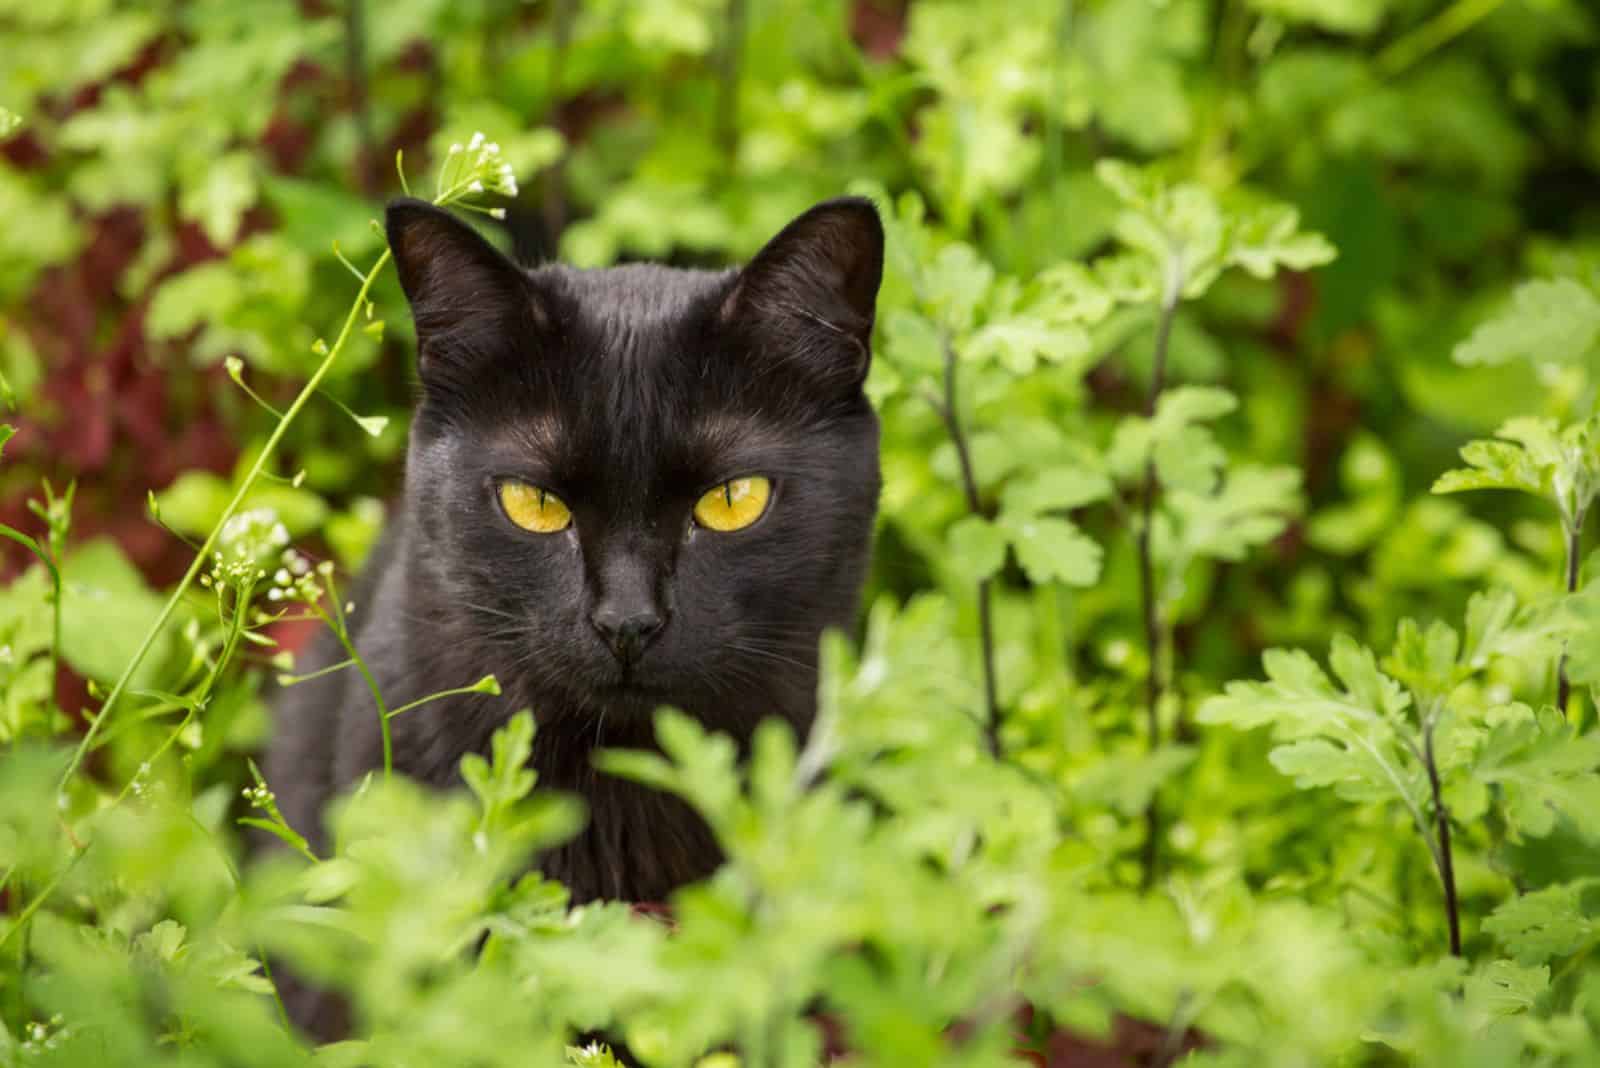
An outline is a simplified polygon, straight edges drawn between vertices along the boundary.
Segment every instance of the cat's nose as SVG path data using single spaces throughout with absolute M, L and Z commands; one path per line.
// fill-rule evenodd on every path
M 623 610 L 603 603 L 591 616 L 592 623 L 615 655 L 625 664 L 636 661 L 661 630 L 664 622 L 658 613 L 652 609 Z

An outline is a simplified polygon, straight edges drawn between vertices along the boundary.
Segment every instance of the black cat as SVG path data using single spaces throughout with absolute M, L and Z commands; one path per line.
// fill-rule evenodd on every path
M 524 272 L 448 212 L 416 200 L 395 201 L 387 211 L 387 234 L 417 328 L 421 396 L 411 431 L 404 498 L 357 590 L 353 638 L 390 708 L 494 673 L 504 695 L 444 698 L 393 719 L 394 768 L 428 784 L 454 783 L 462 755 L 485 750 L 491 734 L 516 708 L 531 707 L 539 724 L 532 759 L 542 784 L 582 795 L 591 810 L 586 830 L 540 863 L 582 900 L 656 901 L 715 868 L 721 857 L 705 825 L 674 798 L 596 773 L 589 758 L 594 748 L 650 746 L 652 710 L 671 704 L 744 741 L 763 716 L 783 716 L 803 735 L 813 718 L 819 633 L 851 622 L 864 574 L 879 489 L 877 420 L 862 391 L 884 251 L 881 222 L 868 200 L 826 201 L 794 220 L 741 271 L 709 272 L 640 265 L 586 272 L 553 265 Z M 382 763 L 377 713 L 363 678 L 348 669 L 285 691 L 266 772 L 289 822 L 319 844 L 323 802 Z M 307 672 L 345 657 L 328 634 L 299 668 Z

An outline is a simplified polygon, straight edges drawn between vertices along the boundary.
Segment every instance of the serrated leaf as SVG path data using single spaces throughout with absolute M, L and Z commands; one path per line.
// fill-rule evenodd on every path
M 1252 211 L 1236 220 L 1229 236 L 1228 262 L 1239 266 L 1256 278 L 1265 279 L 1272 277 L 1280 266 L 1296 270 L 1306 270 L 1332 261 L 1336 254 L 1334 247 L 1321 234 L 1299 231 L 1299 213 L 1287 205 L 1269 205 Z
M 1485 1023 L 1494 1019 L 1527 1012 L 1549 987 L 1550 973 L 1549 966 L 1527 967 L 1508 961 L 1492 961 L 1480 972 L 1467 978 L 1463 990 L 1467 1012 L 1478 1021 Z
M 1398 737 L 1411 696 L 1378 669 L 1375 656 L 1346 635 L 1335 637 L 1329 661 L 1342 687 L 1336 685 L 1308 654 L 1298 650 L 1270 650 L 1262 657 L 1268 680 L 1262 683 L 1232 682 L 1222 694 L 1204 701 L 1198 713 L 1199 722 L 1247 728 L 1270 725 L 1276 738 L 1285 743 L 1269 753 L 1269 760 L 1304 787 L 1336 785 L 1342 797 L 1362 800 L 1401 799 L 1419 820 L 1427 790 L 1422 769 L 1407 759 Z
M 1524 706 L 1513 706 L 1490 729 L 1472 765 L 1471 773 L 1476 780 L 1501 789 L 1508 821 L 1518 833 L 1541 837 L 1553 831 L 1559 813 L 1581 822 L 1587 820 L 1593 836 L 1593 814 L 1600 811 L 1600 733 L 1580 734 L 1551 707 L 1535 713 Z
M 962 347 L 962 355 L 967 359 L 997 362 L 1013 374 L 1024 375 L 1033 372 L 1040 363 L 1058 363 L 1080 360 L 1090 352 L 1090 336 L 1085 329 L 1074 324 L 1052 325 L 1032 316 L 988 323 L 975 332 Z
M 1552 419 L 1519 418 L 1507 422 L 1497 432 L 1498 440 L 1476 440 L 1462 447 L 1460 454 L 1469 466 L 1444 473 L 1433 485 L 1433 493 L 1446 493 L 1477 489 L 1505 489 L 1530 493 L 1554 504 L 1563 511 L 1585 506 L 1588 502 L 1571 499 L 1576 486 L 1594 481 L 1587 478 L 1594 461 L 1585 445 L 1586 427 L 1578 426 L 1562 431 Z
M 1455 361 L 1468 365 L 1498 364 L 1517 359 L 1562 363 L 1578 362 L 1590 354 L 1600 333 L 1600 296 L 1572 278 L 1526 281 L 1515 290 L 1508 306 L 1480 326 L 1454 350 Z
M 1006 531 L 1023 570 L 1036 583 L 1059 581 L 1072 586 L 1088 586 L 1096 582 L 1100 574 L 1103 549 L 1069 520 L 1048 516 L 1038 516 L 1005 522 Z
M 977 582 L 995 575 L 1004 565 L 1007 541 L 1006 534 L 999 526 L 980 516 L 966 516 L 952 524 L 946 535 L 948 553 L 946 562 L 951 569 L 967 581 Z
M 1062 467 L 1048 469 L 1009 481 L 1002 493 L 1002 514 L 1016 517 L 1036 515 L 1047 511 L 1075 509 L 1108 497 L 1113 490 L 1109 478 L 1099 470 L 1083 467 Z
M 502 822 L 507 812 L 530 794 L 536 782 L 536 773 L 527 767 L 535 730 L 531 712 L 524 710 L 514 715 L 505 725 L 494 732 L 491 743 L 491 759 L 487 761 L 476 754 L 468 754 L 461 762 L 462 779 L 477 797 L 482 809 L 484 827 L 492 827 Z
M 1579 880 L 1520 894 L 1501 904 L 1483 922 L 1482 927 L 1521 965 L 1535 965 L 1575 952 L 1596 937 L 1595 921 L 1584 914 L 1583 895 L 1593 883 L 1588 880 Z
M 1205 558 L 1233 561 L 1243 560 L 1249 551 L 1278 537 L 1303 506 L 1298 468 L 1245 465 L 1228 472 L 1214 494 L 1175 490 L 1168 495 L 1166 507 L 1175 524 L 1173 555 L 1179 562 Z

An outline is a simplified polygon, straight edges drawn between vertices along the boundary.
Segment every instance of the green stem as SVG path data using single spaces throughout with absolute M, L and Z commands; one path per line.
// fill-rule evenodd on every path
M 353 659 L 348 658 L 325 667 L 302 675 L 278 675 L 278 682 L 280 686 L 289 686 L 296 685 L 317 679 L 352 666 L 357 662 Z
M 232 660 L 244 630 L 244 609 L 251 597 L 251 587 L 247 586 L 237 594 L 235 612 L 222 648 L 210 671 L 190 703 L 183 718 L 146 762 L 153 766 L 177 740 L 209 700 L 211 692 L 225 667 Z M 132 789 L 137 779 L 137 774 L 126 782 L 112 804 L 119 805 Z
M 1156 500 L 1159 488 L 1154 458 L 1147 455 L 1140 494 L 1140 521 L 1136 541 L 1143 627 L 1148 663 L 1146 685 L 1146 723 L 1149 751 L 1154 754 L 1162 743 L 1159 712 L 1164 689 L 1161 664 L 1163 627 L 1156 585 L 1151 537 Z M 1145 414 L 1147 419 L 1154 419 L 1165 384 L 1167 359 L 1171 332 L 1182 294 L 1185 269 L 1182 248 L 1173 248 L 1169 254 L 1154 347 L 1152 373 Z M 1159 846 L 1161 819 L 1158 794 L 1153 792 L 1145 811 L 1146 829 L 1143 856 L 1143 885 L 1146 890 L 1154 885 L 1159 869 Z
M 459 687 L 436 692 L 403 705 L 386 713 L 386 718 L 391 719 L 411 710 L 439 699 L 459 695 L 486 693 L 480 682 L 467 686 Z
M 1574 519 L 1566 524 L 1566 558 L 1565 587 L 1568 595 L 1576 594 L 1579 587 L 1582 541 L 1582 532 L 1585 515 L 1584 511 L 1578 511 Z M 1556 707 L 1565 717 L 1570 697 L 1571 687 L 1567 672 L 1568 650 L 1564 643 L 1557 665 L 1558 687 Z
M 110 718 L 120 698 L 179 604 L 206 564 L 225 524 L 237 511 L 260 477 L 296 418 L 318 389 L 347 343 L 359 319 L 372 285 L 392 257 L 387 247 L 368 273 L 333 345 L 276 426 L 184 575 L 169 596 L 155 622 L 149 629 L 78 745 L 61 780 L 62 790 L 81 766 L 103 726 Z
M 336 619 L 318 608 L 317 613 L 333 633 L 362 676 L 375 703 L 378 712 L 382 747 L 384 775 L 386 779 L 392 775 L 393 763 L 392 737 L 389 722 L 392 714 L 388 711 L 376 681 L 350 639 L 341 611 Z M 333 598 L 337 606 L 337 592 Z
M 2 949 L 13 935 L 25 929 L 33 915 L 49 898 L 60 884 L 87 852 L 87 845 L 81 845 L 76 847 L 70 859 L 52 878 L 32 901 L 22 910 L 0 938 L 0 949 Z
M 1462 954 L 1458 897 L 1453 860 L 1449 811 L 1443 800 L 1441 782 L 1438 774 L 1433 742 L 1434 723 L 1430 720 L 1424 728 L 1424 746 L 1425 764 L 1431 791 L 1438 838 L 1438 849 L 1435 856 L 1444 896 L 1450 954 L 1459 958 Z
M 957 407 L 957 370 L 959 362 L 953 342 L 946 331 L 942 337 L 944 364 L 942 401 L 936 401 L 935 406 L 944 421 L 957 456 L 968 513 L 982 518 L 983 513 L 979 486 L 969 444 Z M 987 577 L 977 583 L 977 604 L 986 713 L 984 724 L 986 744 L 991 757 L 999 757 L 1001 750 L 1001 715 L 998 700 L 992 614 L 992 582 Z
M 1458 0 L 1454 4 L 1390 44 L 1379 53 L 1375 61 L 1376 70 L 1384 78 L 1395 77 L 1453 40 L 1499 9 L 1504 0 Z

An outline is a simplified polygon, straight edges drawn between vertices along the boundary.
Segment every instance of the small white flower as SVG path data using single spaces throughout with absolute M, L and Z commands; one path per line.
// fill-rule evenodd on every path
M 474 193 L 480 193 L 484 192 L 485 188 L 482 181 L 474 179 L 469 185 L 469 190 Z
M 474 151 L 484 144 L 485 135 L 480 131 L 474 133 L 468 144 L 468 149 Z
M 454 143 L 449 147 L 448 154 L 452 155 L 460 154 L 463 150 L 463 146 L 459 143 Z
M 506 217 L 506 210 L 503 208 L 495 208 L 488 210 L 491 217 L 497 220 L 504 220 Z

